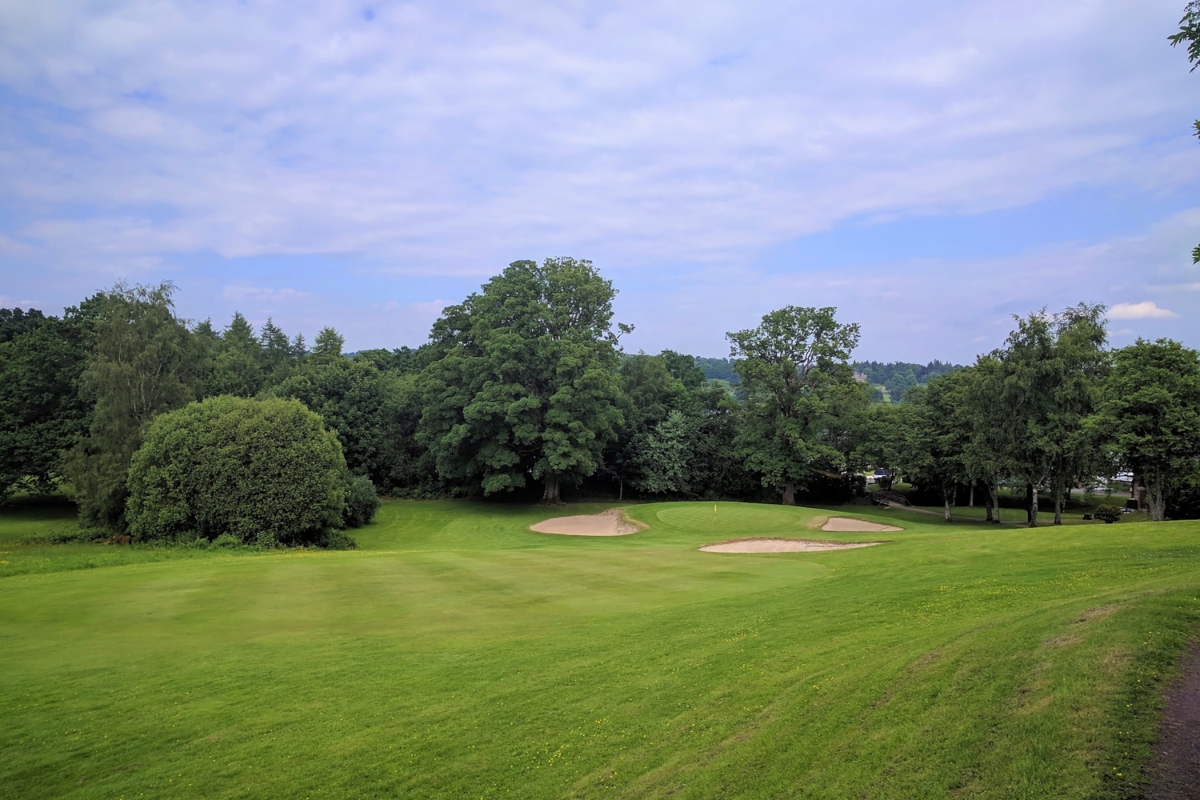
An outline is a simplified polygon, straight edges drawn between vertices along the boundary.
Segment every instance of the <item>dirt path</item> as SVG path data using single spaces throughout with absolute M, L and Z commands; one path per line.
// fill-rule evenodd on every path
M 1194 800 L 1200 796 L 1200 639 L 1192 644 L 1182 660 L 1182 676 L 1168 688 L 1167 699 L 1154 760 L 1148 771 L 1153 782 L 1146 796 L 1149 800 Z

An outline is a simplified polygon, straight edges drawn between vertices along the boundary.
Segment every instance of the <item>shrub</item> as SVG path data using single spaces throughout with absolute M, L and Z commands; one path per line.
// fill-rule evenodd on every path
M 362 527 L 372 521 L 378 509 L 380 504 L 374 484 L 370 479 L 364 476 L 354 476 L 347 472 L 345 476 L 345 503 L 342 515 L 343 527 L 352 528 Z
M 1121 512 L 1118 507 L 1106 504 L 1101 504 L 1096 507 L 1094 514 L 1095 518 L 1109 524 L 1115 523 L 1121 517 Z
M 322 537 L 318 542 L 319 546 L 334 550 L 349 550 L 357 548 L 357 542 L 349 535 L 341 530 L 331 530 Z
M 219 548 L 233 548 L 238 547 L 241 543 L 239 539 L 231 534 L 226 533 L 220 535 L 213 540 L 212 545 Z
M 220 396 L 158 416 L 148 428 L 144 443 L 133 457 L 128 477 L 130 494 L 127 511 L 130 533 L 138 540 L 188 540 L 198 536 L 224 544 L 229 536 L 238 543 L 268 547 L 296 544 L 315 544 L 331 529 L 340 526 L 345 503 L 344 460 L 336 436 L 326 429 L 321 419 L 297 401 L 274 398 L 259 400 Z

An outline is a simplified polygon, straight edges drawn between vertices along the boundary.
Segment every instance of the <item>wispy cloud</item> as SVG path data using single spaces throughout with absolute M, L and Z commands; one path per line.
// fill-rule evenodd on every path
M 684 17 L 673 3 L 616 2 L 602 6 L 381 6 L 369 19 L 355 3 L 128 2 L 108 6 L 8 4 L 0 13 L 0 80 L 7 89 L 0 190 L 20 212 L 15 230 L 53 252 L 87 250 L 99 261 L 205 248 L 226 255 L 353 252 L 388 261 L 393 273 L 479 273 L 529 250 L 597 254 L 645 266 L 668 262 L 747 263 L 759 249 L 859 216 L 965 212 L 1018 205 L 1068 187 L 1134 184 L 1164 188 L 1200 178 L 1200 156 L 1185 128 L 1165 137 L 1159 120 L 1177 117 L 1187 107 L 1186 72 L 1162 41 L 1177 2 L 1062 7 L 1028 0 L 926 4 L 915 17 L 881 1 L 841 5 L 711 2 L 692 7 Z M 891 31 L 883 41 L 845 35 L 868 18 Z M 1099 59 L 1094 43 L 1122 41 Z
M 236 302 L 243 301 L 248 301 L 274 303 L 287 303 L 310 297 L 313 293 L 289 288 L 275 288 L 238 285 L 236 286 L 226 286 L 220 296 L 224 299 Z
M 9 294 L 46 294 L 68 304 L 120 277 L 203 285 L 214 317 L 247 303 L 308 330 L 321 319 L 344 329 L 353 347 L 385 344 L 384 337 L 418 337 L 438 309 L 420 307 L 424 297 L 457 297 L 513 259 L 562 254 L 591 257 L 614 278 L 645 342 L 711 352 L 722 350 L 721 333 L 753 322 L 769 305 L 818 298 L 852 310 L 890 346 L 963 348 L 1045 301 L 1161 299 L 1152 286 L 1196 284 L 1182 258 L 1194 246 L 1195 218 L 1124 240 L 1111 235 L 1023 254 L 934 260 L 900 252 L 876 265 L 896 270 L 869 281 L 848 270 L 765 264 L 774 249 L 837 226 L 1008 210 L 1071 193 L 1110 196 L 1187 194 L 1200 180 L 1200 149 L 1189 134 L 1196 77 L 1165 40 L 1179 14 L 1179 0 L 1126 3 L 1047 3 L 1036 0 L 933 1 L 914 7 L 874 0 L 841 3 L 711 0 L 682 7 L 676 2 L 379 4 L 367 15 L 359 2 L 197 0 L 88 2 L 0 3 L 0 257 Z M 335 275 L 297 280 L 286 263 L 267 275 L 207 276 L 200 256 L 234 264 L 273 256 Z M 399 304 L 392 316 L 368 322 L 360 312 L 385 296 Z M 864 19 L 888 37 L 862 37 Z M 1185 323 L 1193 305 L 1170 299 Z

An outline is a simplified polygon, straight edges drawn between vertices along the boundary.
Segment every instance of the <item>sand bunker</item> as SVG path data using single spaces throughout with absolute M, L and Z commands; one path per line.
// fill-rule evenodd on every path
M 732 553 L 762 553 L 811 552 L 861 548 L 882 544 L 882 542 L 858 542 L 850 543 L 794 539 L 770 538 L 749 538 L 718 543 L 704 546 L 698 549 L 707 552 Z
M 843 532 L 892 532 L 904 530 L 902 528 L 845 517 L 831 517 L 821 526 L 821 530 Z
M 530 530 L 542 533 L 582 536 L 618 536 L 631 534 L 646 529 L 646 525 L 627 519 L 621 509 L 613 508 L 599 514 L 552 518 L 531 526 Z

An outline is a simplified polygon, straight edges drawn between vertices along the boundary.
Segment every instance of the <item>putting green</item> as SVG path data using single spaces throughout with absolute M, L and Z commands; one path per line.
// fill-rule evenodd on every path
M 627 508 L 650 528 L 630 537 L 537 536 L 527 527 L 563 511 L 467 502 L 388 502 L 352 552 L 212 553 L 80 545 L 16 545 L 25 530 L 69 523 L 43 515 L 0 512 L 0 786 L 12 797 L 828 797 L 1089 797 L 1126 788 L 1154 730 L 1158 684 L 1200 616 L 1200 523 L 1089 525 L 1028 530 L 905 518 L 887 546 L 831 552 L 720 556 L 698 552 L 704 543 L 757 535 L 811 538 L 814 519 L 847 514 L 887 524 L 896 515 L 721 503 L 647 504 Z M 821 532 L 821 539 L 856 541 L 864 534 Z M 578 505 L 567 513 L 596 514 L 605 505 Z

